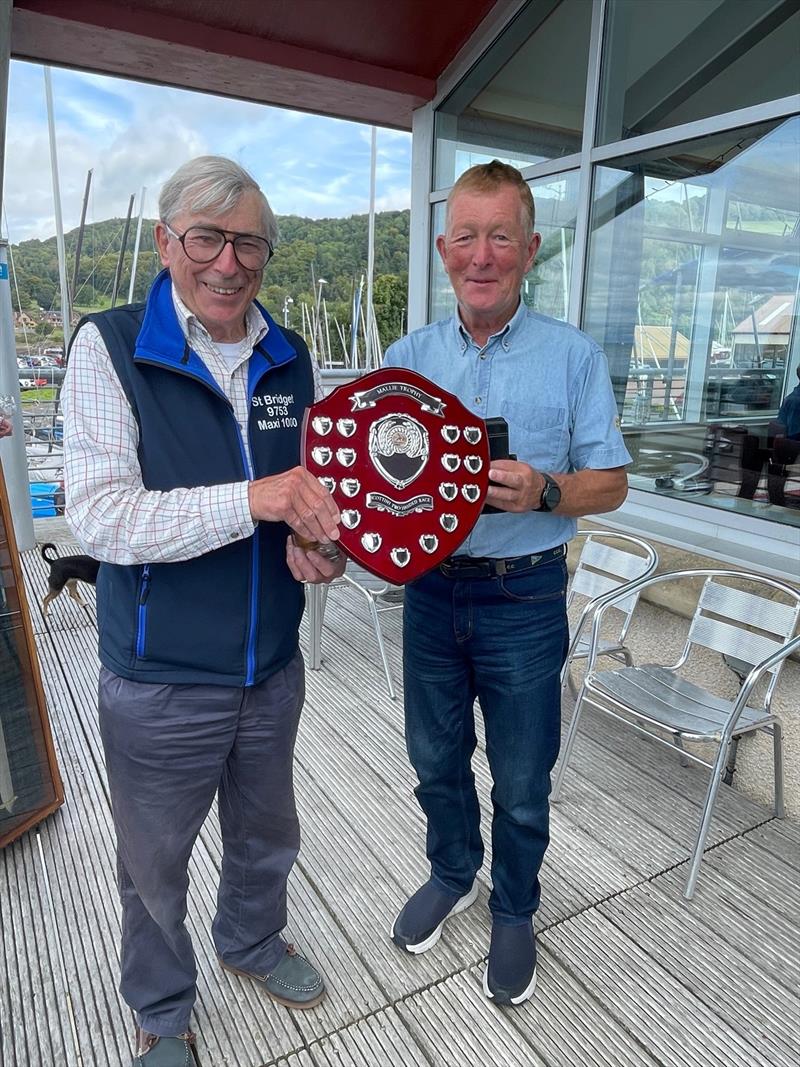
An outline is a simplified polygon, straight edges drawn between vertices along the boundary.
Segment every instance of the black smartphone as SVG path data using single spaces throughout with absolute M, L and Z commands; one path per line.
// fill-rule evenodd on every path
M 509 452 L 508 422 L 501 416 L 496 416 L 485 420 L 489 445 L 490 460 L 501 459 L 510 459 L 515 460 L 516 456 Z M 480 514 L 500 513 L 502 509 L 485 504 Z

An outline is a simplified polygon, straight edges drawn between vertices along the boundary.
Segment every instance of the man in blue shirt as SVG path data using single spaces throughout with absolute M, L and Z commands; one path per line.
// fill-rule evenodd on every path
M 628 487 L 624 466 L 631 461 L 622 439 L 605 356 L 591 339 L 567 324 L 529 311 L 520 300 L 521 281 L 533 263 L 542 238 L 534 230 L 534 205 L 529 187 L 515 168 L 495 161 L 471 168 L 456 182 L 448 198 L 446 230 L 436 245 L 458 301 L 457 314 L 406 336 L 388 349 L 384 365 L 414 369 L 450 391 L 481 417 L 503 416 L 508 421 L 510 453 L 517 458 L 492 461 L 487 502 L 501 511 L 483 516 L 454 556 L 407 587 L 404 620 L 404 668 L 407 747 L 420 783 L 415 793 L 427 818 L 427 852 L 432 877 L 408 901 L 392 925 L 392 940 L 411 953 L 425 952 L 438 941 L 444 921 L 477 899 L 476 875 L 483 861 L 479 806 L 470 762 L 476 743 L 473 704 L 477 696 L 484 717 L 487 755 L 493 779 L 491 941 L 483 991 L 498 1004 L 519 1004 L 531 997 L 536 983 L 536 950 L 532 918 L 540 902 L 539 871 L 548 842 L 550 774 L 560 743 L 560 673 L 567 647 L 565 544 L 576 531 L 576 516 L 612 511 L 623 502 Z

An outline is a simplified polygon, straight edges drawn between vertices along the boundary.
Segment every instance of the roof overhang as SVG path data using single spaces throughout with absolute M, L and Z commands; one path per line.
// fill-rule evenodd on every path
M 11 48 L 12 57 L 180 87 L 392 127 L 410 130 L 413 110 L 434 98 L 438 77 L 500 0 L 437 0 L 432 5 L 419 0 L 265 0 L 238 0 L 225 4 L 211 0 L 13 0 Z

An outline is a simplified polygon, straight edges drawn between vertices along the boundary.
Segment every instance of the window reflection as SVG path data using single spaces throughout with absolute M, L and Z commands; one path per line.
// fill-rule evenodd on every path
M 800 89 L 796 46 L 800 32 L 800 11 L 793 0 L 686 0 L 609 0 L 606 17 L 598 143 L 604 144 L 796 94 Z
M 635 459 L 630 484 L 650 491 L 696 495 L 701 501 L 745 511 L 772 506 L 779 522 L 800 520 L 800 467 L 777 422 L 782 399 L 794 389 L 800 349 L 797 326 L 800 267 L 800 191 L 796 176 L 800 153 L 800 119 L 794 118 L 604 164 L 595 171 L 591 237 L 583 324 L 606 350 L 627 440 Z
M 542 242 L 532 269 L 523 280 L 522 300 L 534 310 L 562 320 L 567 320 L 569 292 L 571 280 L 577 208 L 578 172 L 574 171 L 530 182 L 535 204 L 535 228 L 542 236 Z M 453 293 L 435 246 L 435 238 L 445 230 L 445 203 L 435 204 L 432 214 L 432 228 L 430 306 L 429 321 L 435 321 L 453 313 L 455 305 Z
M 495 159 L 522 168 L 577 152 L 581 149 L 592 6 L 589 0 L 538 0 L 525 8 L 504 34 L 437 111 L 436 122 L 435 186 L 441 189 L 450 185 L 470 166 Z
M 22 620 L 22 612 L 5 524 L 9 520 L 0 506 L 0 847 L 26 827 L 58 806 L 62 799 L 57 769 L 48 752 L 49 733 L 44 710 L 39 704 L 33 678 L 33 667 Z M 0 468 L 0 505 L 5 501 Z

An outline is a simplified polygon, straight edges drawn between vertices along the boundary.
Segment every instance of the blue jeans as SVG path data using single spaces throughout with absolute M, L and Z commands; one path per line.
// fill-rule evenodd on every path
M 473 704 L 477 696 L 484 717 L 487 755 L 492 777 L 492 891 L 489 904 L 494 920 L 511 925 L 527 921 L 538 906 L 540 894 L 538 875 L 549 840 L 550 775 L 560 747 L 560 673 L 569 643 L 565 601 L 567 571 L 563 558 L 497 578 L 450 578 L 435 570 L 407 586 L 404 613 L 404 669 L 406 736 L 409 757 L 420 781 L 415 794 L 427 818 L 427 851 L 433 878 L 445 892 L 460 896 L 468 891 L 483 861 L 484 851 L 480 831 L 480 813 L 471 761 L 476 744 Z

